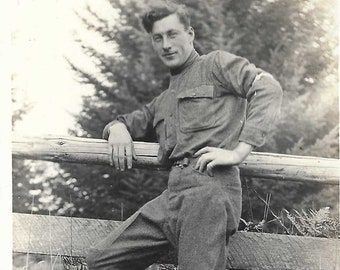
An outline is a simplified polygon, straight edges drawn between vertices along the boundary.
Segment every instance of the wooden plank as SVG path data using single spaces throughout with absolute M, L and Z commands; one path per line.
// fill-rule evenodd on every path
M 238 232 L 230 239 L 230 251 L 227 261 L 228 269 L 299 269 L 299 270 L 340 269 L 339 259 L 340 243 L 340 239 L 331 239 L 307 237 L 270 234 L 260 233 Z M 120 223 L 116 221 L 49 216 L 34 215 L 13 213 L 13 251 L 21 253 L 75 256 L 86 256 L 89 247 L 103 238 L 118 227 Z M 169 256 L 162 261 L 165 263 L 176 263 L 173 260 L 174 256 Z
M 314 157 L 285 155 L 268 153 L 259 153 L 253 152 L 249 156 L 239 167 L 242 175 L 260 178 L 284 181 L 317 182 L 328 184 L 339 185 L 339 159 L 333 159 Z M 14 158 L 43 160 L 55 162 L 67 162 L 97 164 L 109 165 L 109 161 L 107 151 L 107 142 L 101 139 L 49 136 L 44 138 L 30 137 L 14 137 L 12 141 L 12 153 Z M 137 158 L 133 165 L 134 167 L 145 168 L 164 169 L 157 160 L 158 144 L 154 143 L 134 142 Z

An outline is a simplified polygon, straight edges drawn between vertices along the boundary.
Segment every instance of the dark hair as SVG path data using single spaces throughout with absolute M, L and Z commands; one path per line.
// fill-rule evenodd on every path
M 190 19 L 188 11 L 185 5 L 181 4 L 177 4 L 176 2 L 167 0 L 163 1 L 160 1 L 160 0 L 150 4 L 148 9 L 144 14 L 143 18 L 142 19 L 142 23 L 145 29 L 148 33 L 151 33 L 154 22 L 155 22 L 164 18 L 172 14 L 177 14 L 178 17 L 181 22 L 184 26 L 186 30 L 190 25 Z

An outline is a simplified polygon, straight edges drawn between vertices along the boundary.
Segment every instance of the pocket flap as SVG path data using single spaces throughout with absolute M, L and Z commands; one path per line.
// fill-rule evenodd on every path
M 214 86 L 212 85 L 204 85 L 197 87 L 184 90 L 180 93 L 179 93 L 177 97 L 178 99 L 191 98 L 204 98 L 202 97 L 209 98 L 213 98 L 214 96 Z

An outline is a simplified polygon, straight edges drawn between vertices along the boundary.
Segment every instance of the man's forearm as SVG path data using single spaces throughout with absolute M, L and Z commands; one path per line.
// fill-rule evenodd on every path
M 254 146 L 250 144 L 240 141 L 239 143 L 233 151 L 236 153 L 239 158 L 240 162 L 244 161 L 254 148 Z

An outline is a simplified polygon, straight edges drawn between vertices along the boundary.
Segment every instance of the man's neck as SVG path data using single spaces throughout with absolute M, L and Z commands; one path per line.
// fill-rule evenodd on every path
M 170 70 L 171 75 L 176 75 L 180 73 L 192 65 L 199 56 L 195 49 L 193 49 L 190 54 L 187 60 L 179 67 L 178 67 L 171 69 Z

